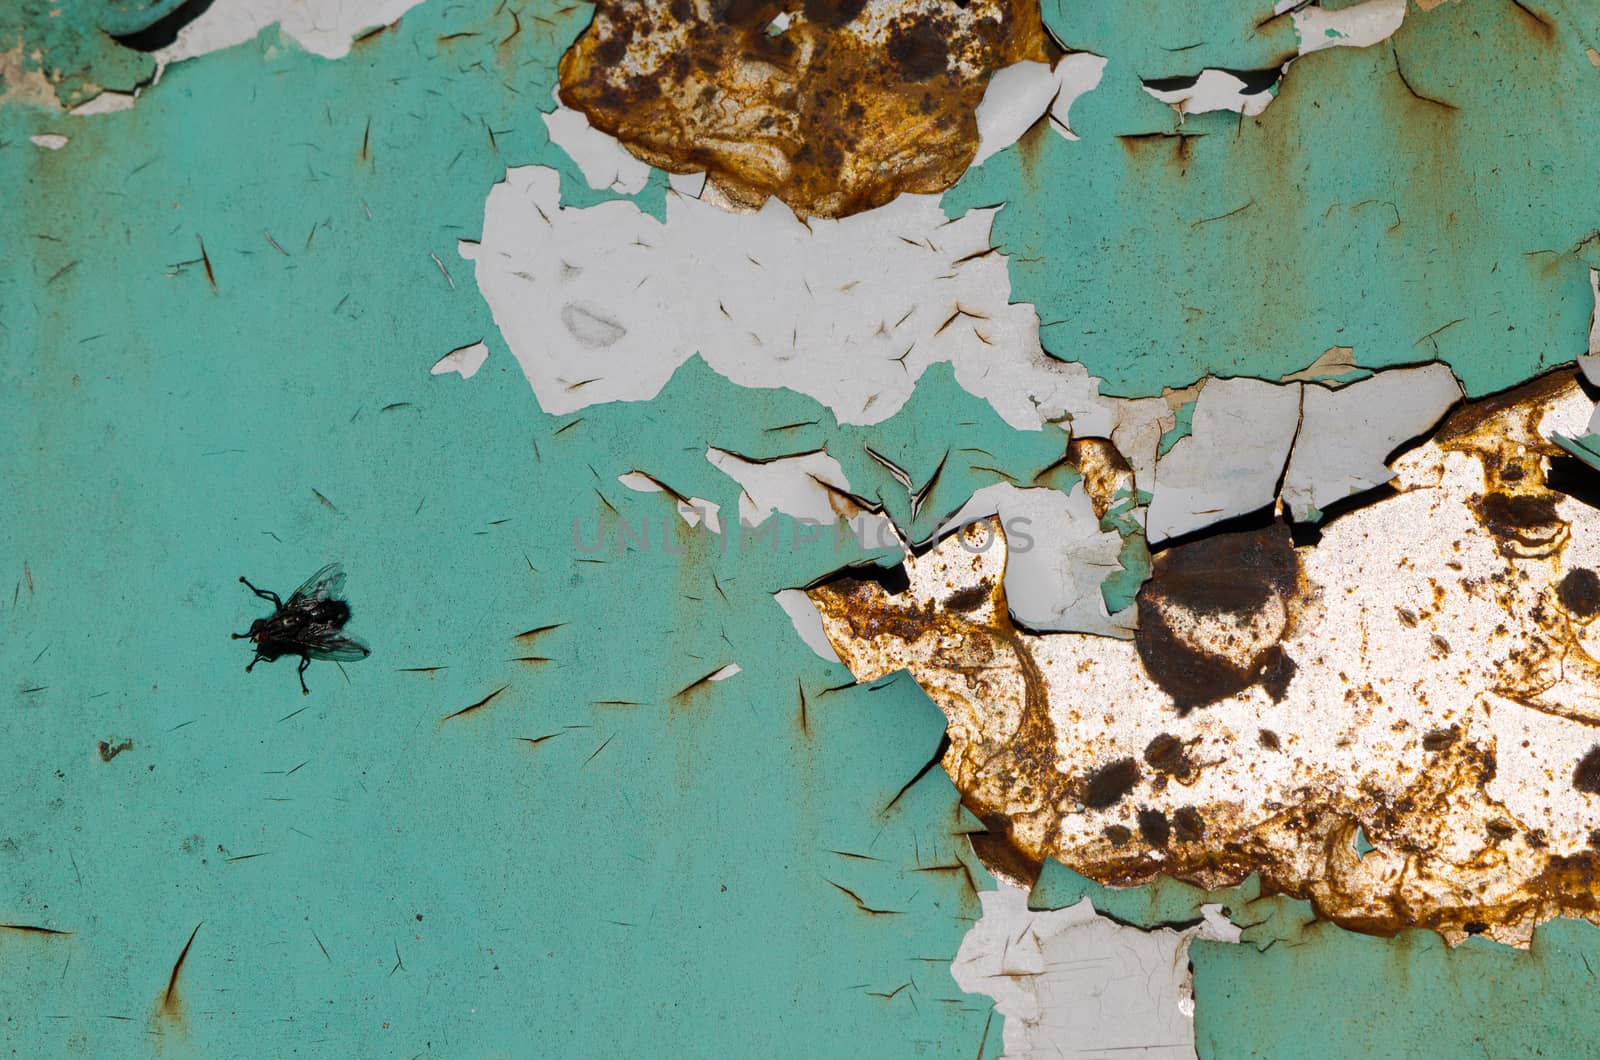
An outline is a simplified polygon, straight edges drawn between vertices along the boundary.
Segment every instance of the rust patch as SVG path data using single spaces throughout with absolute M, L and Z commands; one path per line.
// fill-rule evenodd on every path
M 1131 495 L 1134 487 L 1133 471 L 1129 463 L 1111 441 L 1103 438 L 1085 437 L 1072 439 L 1067 448 L 1066 461 L 1082 475 L 1085 489 L 1097 518 L 1104 519 L 1108 511 L 1117 501 L 1119 495 Z
M 903 585 L 840 577 L 810 590 L 832 645 L 860 682 L 907 668 L 946 715 L 950 743 L 941 763 L 988 831 L 974 844 L 984 862 L 1031 866 L 1051 857 L 1106 885 L 1140 885 L 1164 875 L 1217 889 L 1259 872 L 1264 892 L 1309 900 L 1320 917 L 1374 935 L 1428 927 L 1454 944 L 1474 934 L 1525 947 L 1536 924 L 1560 915 L 1600 921 L 1600 831 L 1593 822 L 1600 781 L 1600 510 L 1550 486 L 1551 431 L 1581 432 L 1593 408 L 1567 369 L 1457 410 L 1433 436 L 1395 459 L 1392 490 L 1326 524 L 1318 544 L 1297 547 L 1284 527 L 1211 535 L 1160 552 L 1139 601 L 1141 626 L 1136 643 L 1080 634 L 1026 634 L 1010 624 L 1003 591 L 1005 533 L 994 523 L 975 525 L 905 561 Z M 1092 495 L 1126 487 L 1107 455 L 1085 445 L 1078 454 Z
M 98 742 L 97 749 L 100 759 L 104 762 L 108 763 L 118 755 L 133 748 L 133 741 L 128 739 L 117 742 L 113 740 L 102 740 Z
M 1138 595 L 1139 626 L 1135 641 L 1148 675 L 1170 695 L 1180 714 L 1238 693 L 1258 683 L 1278 701 L 1283 698 L 1295 667 L 1280 645 L 1292 629 L 1301 590 L 1299 566 L 1288 527 L 1282 524 L 1260 530 L 1205 538 L 1156 554 L 1151 578 Z
M 1012 0 L 807 0 L 799 6 L 765 0 L 600 0 L 592 23 L 560 62 L 560 98 L 649 164 L 675 173 L 705 171 L 713 188 L 734 205 L 753 209 L 775 194 L 801 215 L 839 217 L 881 205 L 902 192 L 937 193 L 951 186 L 972 160 L 977 146 L 976 108 L 994 71 L 1023 59 L 1050 59 L 1052 50 L 1033 4 Z

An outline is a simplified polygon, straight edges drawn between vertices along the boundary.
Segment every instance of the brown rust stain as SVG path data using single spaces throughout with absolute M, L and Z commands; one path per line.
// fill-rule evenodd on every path
M 1292 630 L 1303 581 L 1288 526 L 1278 524 L 1265 529 L 1203 538 L 1156 554 L 1152 576 L 1139 591 L 1136 644 L 1147 673 L 1172 699 L 1180 715 L 1258 684 L 1281 701 L 1296 668 L 1280 645 Z
M 133 748 L 134 744 L 132 740 L 128 739 L 117 742 L 113 740 L 102 740 L 98 742 L 97 747 L 98 755 L 102 761 L 108 763 L 120 754 Z
M 1573 371 L 1559 370 L 1506 393 L 1464 405 L 1410 459 L 1415 477 L 1374 506 L 1405 503 L 1418 533 L 1431 533 L 1454 505 L 1448 535 L 1474 535 L 1475 550 L 1441 537 L 1431 543 L 1446 559 L 1426 561 L 1401 540 L 1396 569 L 1368 567 L 1359 584 L 1315 584 L 1305 566 L 1317 546 L 1297 547 L 1282 526 L 1202 538 L 1161 552 L 1140 599 L 1140 630 L 1132 650 L 1097 637 L 1023 634 L 1009 621 L 998 563 L 942 547 L 907 561 L 908 587 L 843 576 L 811 590 L 832 644 L 861 681 L 907 667 L 946 714 L 950 742 L 942 763 L 986 831 L 971 838 L 979 857 L 1001 874 L 1027 884 L 1050 857 L 1106 885 L 1140 885 L 1164 875 L 1217 889 L 1259 872 L 1265 894 L 1309 900 L 1320 918 L 1375 935 L 1429 927 L 1454 943 L 1474 933 L 1525 946 L 1536 924 L 1562 914 L 1600 920 L 1600 828 L 1577 835 L 1539 807 L 1503 794 L 1507 762 L 1526 771 L 1525 749 L 1497 736 L 1481 704 L 1498 718 L 1524 707 L 1600 729 L 1600 665 L 1580 638 L 1600 610 L 1600 574 L 1565 559 L 1584 509 L 1549 485 L 1548 461 L 1559 453 L 1540 431 L 1548 410 L 1578 398 Z M 1600 798 L 1600 732 L 1549 767 L 1547 801 Z M 1161 696 L 1167 719 L 1133 743 L 1083 735 L 1076 727 L 1102 725 L 1113 735 L 1128 694 Z M 1368 667 L 1404 643 L 1459 685 L 1430 713 L 1427 688 L 1403 667 L 1394 678 Z M 1356 628 L 1323 628 L 1329 597 L 1364 592 L 1391 575 L 1412 596 L 1376 596 Z M 1340 776 L 1316 757 L 1359 736 L 1387 756 L 1376 771 Z M 1096 444 L 1076 452 L 1092 496 L 1127 486 L 1126 473 Z M 1210 741 L 1206 727 L 1223 702 L 1255 704 L 1226 746 Z M 1097 673 L 1114 651 L 1134 662 L 1134 683 L 1109 687 Z M 1273 762 L 1293 766 L 1286 783 L 1264 797 L 1250 779 Z M 1300 687 L 1283 644 L 1291 639 L 1304 664 L 1322 666 L 1317 687 Z M 1206 787 L 1207 776 L 1224 764 L 1238 772 L 1235 788 Z M 1315 713 L 1277 717 L 1288 696 L 1315 706 Z M 1463 608 L 1487 602 L 1500 618 L 1463 617 Z M 1318 657 L 1335 647 L 1357 653 L 1348 665 Z M 1453 474 L 1448 492 L 1428 476 Z M 975 526 L 973 538 L 999 532 Z
M 351 40 L 352 51 L 364 48 L 383 35 L 398 29 L 403 19 L 398 18 L 387 24 L 374 26 L 361 32 Z
M 35 925 L 8 923 L 0 923 L 0 931 L 43 936 L 71 936 L 71 932 Z
M 1199 138 L 1198 134 L 1157 132 L 1119 135 L 1117 139 L 1131 163 L 1143 165 L 1154 162 L 1165 165 L 1175 176 L 1181 177 L 1185 175 L 1193 153 L 1193 142 Z
M 158 1020 L 178 1022 L 183 1019 L 183 1006 L 179 988 L 180 976 L 200 928 L 204 925 L 202 921 L 197 923 L 180 952 L 171 970 L 165 989 L 157 999 L 155 1014 Z
M 649 164 L 674 172 L 706 171 L 712 188 L 736 205 L 753 208 L 775 194 L 802 216 L 840 217 L 883 204 L 901 192 L 938 193 L 953 184 L 973 158 L 977 144 L 975 112 L 994 70 L 1024 59 L 1050 59 L 1057 50 L 1044 33 L 1036 5 L 1015 0 L 808 0 L 800 5 L 757 0 L 600 0 L 593 22 L 560 62 L 560 98 Z M 782 13 L 793 19 L 786 28 L 773 22 Z
M 456 719 L 481 709 L 493 701 L 509 688 L 509 685 L 503 685 L 490 693 L 482 699 L 456 711 L 442 718 L 441 723 Z
M 1074 437 L 1067 447 L 1066 460 L 1069 466 L 1075 467 L 1082 476 L 1084 486 L 1097 518 L 1104 519 L 1121 495 L 1131 494 L 1134 484 L 1132 468 L 1126 459 L 1109 439 L 1094 437 Z
M 670 698 L 675 704 L 684 705 L 694 702 L 701 693 L 710 689 L 717 679 L 717 675 L 727 668 L 729 664 L 723 664 L 710 670 L 681 687 Z

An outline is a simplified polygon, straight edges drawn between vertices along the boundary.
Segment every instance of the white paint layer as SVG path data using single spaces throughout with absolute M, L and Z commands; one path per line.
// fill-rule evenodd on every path
M 471 379 L 487 360 L 488 349 L 485 343 L 481 341 L 451 351 L 439 359 L 430 370 L 431 374 L 438 375 L 454 372 L 458 374 L 464 379 Z
M 1204 385 L 1193 412 L 1193 434 L 1180 440 L 1157 462 L 1147 524 L 1149 541 L 1153 544 L 1197 530 L 1230 517 L 1246 514 L 1272 503 L 1299 422 L 1300 384 L 1280 385 L 1256 379 L 1211 379 Z
M 776 197 L 755 213 L 730 214 L 703 200 L 668 195 L 664 224 L 623 200 L 578 210 L 560 208 L 558 173 L 543 166 L 513 169 L 489 192 L 481 244 L 462 242 L 459 252 L 476 265 L 477 283 L 544 410 L 559 415 L 605 401 L 652 399 L 684 360 L 697 352 L 713 369 L 743 387 L 787 387 L 822 401 L 846 424 L 879 423 L 901 408 L 930 363 L 951 362 L 959 385 L 989 402 L 1011 426 L 1028 430 L 1069 415 L 1108 418 L 1095 381 L 1082 366 L 1053 360 L 1040 346 L 1033 306 L 1011 303 L 1006 259 L 988 243 L 993 210 L 974 209 L 955 221 L 946 219 L 933 196 L 904 195 L 884 207 L 840 220 L 813 219 L 803 223 Z
M 1146 931 L 1122 925 L 1097 914 L 1088 899 L 1062 910 L 1037 912 L 1027 909 L 1027 892 L 1000 881 L 998 890 L 980 892 L 983 914 L 964 938 L 950 971 L 963 990 L 993 997 L 1004 1021 L 1004 1055 L 1011 1057 L 1080 1056 L 1133 1056 L 1171 1060 L 1193 1057 L 1193 997 L 1188 968 L 1188 945 L 1195 936 L 1237 942 L 1238 930 L 1208 906 L 1204 923 L 1182 932 L 1166 929 Z
M 1016 142 L 1050 107 L 1059 88 L 1050 65 L 1026 60 L 1001 69 L 992 76 L 976 113 L 979 143 L 972 165 L 977 166 L 992 155 Z
M 282 33 L 310 52 L 333 60 L 348 55 L 353 40 L 365 31 L 392 23 L 421 0 L 221 0 L 184 28 L 171 45 L 155 53 L 158 61 L 164 65 L 235 46 L 253 38 L 263 29 L 277 22 Z
M 1370 0 L 1364 3 L 1331 10 L 1314 4 L 1300 7 L 1290 16 L 1300 37 L 1300 55 L 1332 47 L 1366 47 L 1387 39 L 1398 30 L 1405 17 L 1406 0 Z
M 558 91 L 554 94 L 558 106 L 554 112 L 542 114 L 550 139 L 578 165 L 588 185 L 595 190 L 609 189 L 622 194 L 636 194 L 644 188 L 650 175 L 650 167 L 632 155 L 613 137 L 591 126 L 586 115 L 561 104 Z
M 804 590 L 796 589 L 786 589 L 774 594 L 774 598 L 787 615 L 801 639 L 817 656 L 831 662 L 841 661 L 828 640 L 823 628 L 821 616 L 816 607 Z
M 1335 390 L 1316 385 L 1304 386 L 1300 428 L 1286 471 L 1282 496 L 1297 521 L 1313 518 L 1315 511 L 1390 481 L 1395 476 L 1384 461 L 1397 447 L 1431 429 L 1463 393 L 1450 367 L 1439 363 L 1414 368 L 1385 371 Z
M 1118 533 L 1103 531 L 1081 480 L 1068 495 L 1049 488 L 1020 488 L 1005 482 L 981 489 L 937 531 L 940 537 L 959 527 L 998 515 L 1007 535 L 1007 560 L 1003 581 L 1008 609 L 1016 623 L 1036 632 L 1079 632 L 1131 638 L 1135 619 L 1132 607 L 1114 616 L 1107 614 L 1100 587 L 1106 577 L 1120 568 L 1119 554 L 1123 541 Z

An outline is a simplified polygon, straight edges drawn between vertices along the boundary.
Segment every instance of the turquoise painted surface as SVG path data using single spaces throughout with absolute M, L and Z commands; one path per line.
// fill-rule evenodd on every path
M 310 1055 L 767 1054 L 971 1055 L 998 1043 L 987 999 L 963 996 L 947 968 L 988 881 L 962 836 L 973 827 L 940 770 L 922 773 L 943 731 L 939 711 L 904 677 L 861 688 L 804 648 L 770 594 L 865 555 L 818 542 L 718 540 L 682 525 L 665 495 L 632 493 L 615 476 L 638 468 L 734 512 L 739 491 L 702 458 L 708 444 L 750 453 L 827 439 L 831 422 L 780 443 L 766 428 L 819 417 L 816 404 L 784 392 L 741 391 L 692 362 L 652 404 L 608 406 L 560 419 L 541 414 L 454 249 L 478 233 L 487 188 L 512 163 L 570 164 L 547 146 L 535 108 L 548 98 L 554 61 L 588 11 L 550 10 L 509 48 L 487 3 L 424 6 L 338 63 L 309 57 L 267 35 L 239 49 L 177 66 L 132 112 L 86 119 L 0 110 L 0 182 L 14 191 L 0 222 L 19 267 L 0 279 L 0 363 L 12 410 L 0 427 L 10 497 L 0 521 L 7 586 L 0 598 L 0 670 L 7 682 L 0 764 L 0 920 L 64 933 L 0 931 L 0 1042 L 17 1055 Z M 304 699 L 288 663 L 242 673 L 249 652 L 227 637 L 262 612 L 237 576 L 283 591 L 331 559 L 343 560 L 366 662 L 313 665 Z M 955 419 L 992 432 L 978 403 L 935 379 L 878 444 L 924 477 L 928 432 Z M 438 355 L 482 336 L 493 353 L 473 381 L 427 374 Z M 161 1005 L 174 964 L 198 924 L 169 1013 Z M 26 142 L 45 128 L 73 138 L 54 154 Z M 113 736 L 135 746 L 103 763 L 95 743 Z M 648 544 L 616 545 L 623 524 L 649 528 Z M 730 661 L 744 672 L 682 692 Z M 950 490 L 974 471 L 952 458 Z M 440 720 L 504 687 L 489 706 Z
M 1102 50 L 1111 57 L 1100 87 L 1072 105 L 1071 122 L 1080 142 L 1042 134 L 989 159 L 946 195 L 947 213 L 1003 202 L 993 239 L 1009 256 L 1014 298 L 1038 305 L 1046 349 L 1105 378 L 1108 393 L 1150 396 L 1212 374 L 1278 377 L 1305 367 L 1332 345 L 1352 346 L 1357 363 L 1372 367 L 1443 359 L 1474 396 L 1502 388 L 1585 352 L 1592 303 L 1587 270 L 1597 264 L 1600 186 L 1590 140 L 1600 116 L 1600 79 L 1585 49 L 1600 46 L 1600 9 L 1589 3 L 1544 4 L 1537 17 L 1501 0 L 1457 0 L 1428 12 L 1412 9 L 1392 42 L 1367 49 L 1334 48 L 1296 60 L 1263 115 L 1201 114 L 1184 120 L 1141 90 L 1139 78 L 1197 72 L 1187 56 L 1139 66 L 1169 40 L 1146 29 L 1164 18 L 1227 47 L 1203 49 L 1207 64 L 1244 69 L 1259 63 L 1265 43 L 1240 31 L 1239 5 L 1142 4 L 1046 4 L 1046 21 L 1066 46 Z
M 638 469 L 735 512 L 738 490 L 702 459 L 708 444 L 762 457 L 822 446 L 917 539 L 972 489 L 1005 479 L 1070 488 L 1059 432 L 1012 432 L 936 368 L 898 417 L 872 428 L 842 428 L 807 398 L 735 388 L 692 360 L 655 402 L 540 414 L 454 247 L 478 233 L 486 191 L 509 164 L 557 165 L 568 204 L 600 201 L 542 132 L 554 63 L 589 11 L 551 9 L 507 47 L 510 20 L 490 4 L 427 4 L 335 64 L 264 36 L 237 50 L 174 67 L 132 113 L 84 119 L 0 110 L 0 240 L 24 266 L 0 275 L 0 372 L 17 412 L 0 423 L 10 502 L 1 512 L 0 660 L 8 701 L 0 763 L 0 921 L 66 933 L 0 932 L 0 1044 L 18 1055 L 510 1055 L 618 1052 L 971 1055 L 998 1047 L 987 999 L 961 995 L 947 967 L 988 880 L 961 836 L 974 827 L 935 768 L 939 712 L 902 677 L 861 689 L 803 648 L 769 595 L 859 558 L 776 521 L 777 538 L 717 540 L 682 526 L 665 496 L 629 492 L 615 476 Z M 1480 391 L 1577 353 L 1596 180 L 1573 130 L 1594 116 L 1577 6 L 1557 11 L 1555 42 L 1540 52 L 1516 14 L 1467 3 L 1411 22 L 1394 52 L 1334 53 L 1299 64 L 1264 126 L 1192 118 L 1185 164 L 1114 134 L 1174 127 L 1123 56 L 1072 113 L 1083 143 L 1040 142 L 999 155 L 955 190 L 952 208 L 1006 194 L 996 238 L 1012 253 L 1017 296 L 1091 334 L 1046 339 L 1129 393 L 1188 383 L 1205 371 L 1290 372 L 1338 341 L 1371 365 L 1444 356 Z M 1586 999 L 1594 929 L 1563 923 L 1542 929 L 1533 954 L 1364 939 L 1310 923 L 1302 903 L 1256 897 L 1245 884 L 1260 946 L 1195 948 L 1200 1044 L 1207 1056 L 1475 1045 L 1498 1025 L 1553 1054 L 1594 1032 Z M 305 700 L 288 664 L 240 673 L 249 653 L 225 638 L 261 612 L 236 576 L 284 591 L 328 559 L 344 560 L 367 662 L 313 667 Z M 1096 900 L 1130 923 L 1191 917 L 1196 895 L 1165 884 Z M 1382 208 L 1328 205 L 1386 188 L 1392 198 L 1466 203 L 1452 225 L 1424 215 L 1400 237 Z M 1176 254 L 1239 263 L 1205 290 L 1210 319 L 1179 317 Z M 483 337 L 493 353 L 473 381 L 426 374 L 439 354 Z M 863 442 L 936 487 L 921 516 Z M 1405 331 L 1469 302 L 1479 312 L 1407 353 Z M 1111 598 L 1130 599 L 1149 557 L 1131 532 Z M 1395 54 L 1416 90 L 1453 99 L 1464 117 L 1443 119 L 1396 89 Z M 159 1011 L 173 965 L 197 924 L 171 1013 Z M 1253 192 L 1269 196 L 1228 221 L 1189 226 Z M 615 547 L 622 526 L 649 527 L 649 546 Z M 41 130 L 72 136 L 55 154 L 26 142 Z M 114 736 L 135 747 L 103 764 L 95 742 Z M 659 215 L 665 178 L 656 173 L 639 203 Z M 743 673 L 678 694 L 729 661 Z M 504 687 L 492 704 L 448 723 L 442 718 Z M 1110 343 L 1137 311 L 1139 346 Z M 1303 1025 L 1280 1020 L 1316 995 Z M 1469 74 L 1503 65 L 1497 88 Z
M 1200 922 L 1202 905 L 1217 904 L 1242 931 L 1239 944 L 1195 940 L 1188 951 L 1194 975 L 1196 1046 L 1201 1057 L 1373 1056 L 1377 1057 L 1458 1056 L 1589 1056 L 1600 1037 L 1600 1017 L 1592 1003 L 1596 967 L 1600 967 L 1600 930 L 1583 921 L 1554 920 L 1539 927 L 1527 952 L 1473 937 L 1452 951 L 1434 932 L 1406 931 L 1390 939 L 1352 933 L 1318 919 L 1310 902 L 1262 894 L 1261 880 L 1253 874 L 1233 887 L 1213 891 L 1165 878 L 1143 888 L 1106 888 L 1053 861 L 1047 862 L 1028 899 L 1031 909 L 1060 909 L 1088 898 L 1097 911 L 1122 923 L 1145 927 L 1183 927 Z
M 1600 933 L 1584 922 L 1554 921 L 1538 928 L 1529 951 L 1519 951 L 1474 938 L 1452 951 L 1431 932 L 1410 931 L 1389 940 L 1353 934 L 1323 923 L 1308 926 L 1296 938 L 1263 949 L 1208 942 L 1194 943 L 1197 1048 L 1202 1057 L 1358 1056 L 1369 1057 L 1591 1057 L 1600 1038 L 1600 1017 L 1592 1003 L 1595 968 L 1600 966 Z
M 1193 416 L 1197 400 L 1191 399 L 1183 402 L 1174 412 L 1174 423 L 1171 428 L 1163 432 L 1158 442 L 1157 456 L 1164 456 L 1180 440 L 1191 435 L 1193 431 Z

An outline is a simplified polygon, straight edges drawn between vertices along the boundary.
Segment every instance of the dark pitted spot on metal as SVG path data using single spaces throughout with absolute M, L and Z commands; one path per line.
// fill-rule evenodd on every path
M 1104 830 L 1104 835 L 1113 846 L 1121 847 L 1131 841 L 1133 834 L 1131 830 L 1124 825 L 1108 825 Z
M 1136 646 L 1147 673 L 1172 699 L 1180 714 L 1238 693 L 1259 682 L 1276 700 L 1283 696 L 1294 673 L 1294 664 L 1285 656 L 1279 643 L 1290 630 L 1294 606 L 1300 594 L 1300 568 L 1288 527 L 1276 524 L 1262 529 L 1205 538 L 1164 551 L 1155 557 L 1153 575 L 1139 593 Z
M 1171 826 L 1165 814 L 1156 809 L 1140 809 L 1137 819 L 1141 837 L 1150 845 L 1160 847 L 1167 846 L 1171 833 Z
M 747 29 L 766 25 L 781 12 L 783 5 L 775 0 L 711 0 L 710 13 L 713 21 L 742 29 Z
M 1197 842 L 1205 836 L 1205 823 L 1202 815 L 1193 806 L 1185 806 L 1175 811 L 1172 818 L 1173 830 L 1178 840 L 1182 842 Z
M 1586 568 L 1575 568 L 1566 574 L 1557 587 L 1558 598 L 1563 608 L 1580 619 L 1587 620 L 1600 613 L 1600 578 L 1593 570 Z
M 1461 734 L 1458 726 L 1451 727 L 1431 730 L 1424 734 L 1421 742 L 1424 750 L 1431 752 L 1440 752 L 1451 746 Z
M 1291 657 L 1281 650 L 1270 653 L 1260 675 L 1259 683 L 1275 702 L 1281 702 L 1287 694 L 1291 682 L 1298 668 Z
M 1114 805 L 1130 792 L 1139 781 L 1140 773 L 1137 765 L 1132 758 L 1122 758 L 1105 765 L 1089 776 L 1083 801 L 1086 806 L 1092 809 L 1103 809 Z
M 1277 734 L 1270 730 L 1262 729 L 1258 731 L 1258 741 L 1261 747 L 1270 751 L 1277 751 L 1281 749 L 1281 741 Z
M 808 21 L 832 28 L 837 28 L 848 24 L 856 19 L 866 7 L 866 0 L 804 0 L 802 11 Z
M 972 611 L 982 606 L 989 598 L 993 590 L 991 583 L 984 581 L 974 585 L 954 591 L 944 599 L 943 604 L 948 609 L 960 611 Z
M 888 44 L 888 55 L 904 72 L 910 80 L 925 81 L 947 70 L 949 61 L 944 30 L 931 22 L 910 23 L 903 20 L 891 29 Z
M 1507 547 L 1527 549 L 1542 549 L 1558 539 L 1566 526 L 1557 514 L 1554 495 L 1548 494 L 1513 494 L 1502 492 L 1490 492 L 1477 503 L 1478 517 L 1486 528 Z
M 1152 768 L 1175 777 L 1184 778 L 1190 776 L 1193 770 L 1193 764 L 1186 751 L 1185 745 L 1176 737 L 1163 732 L 1151 740 L 1144 750 L 1144 759 Z
M 1600 744 L 1595 744 L 1578 763 L 1573 773 L 1572 784 L 1575 790 L 1589 794 L 1600 794 Z

